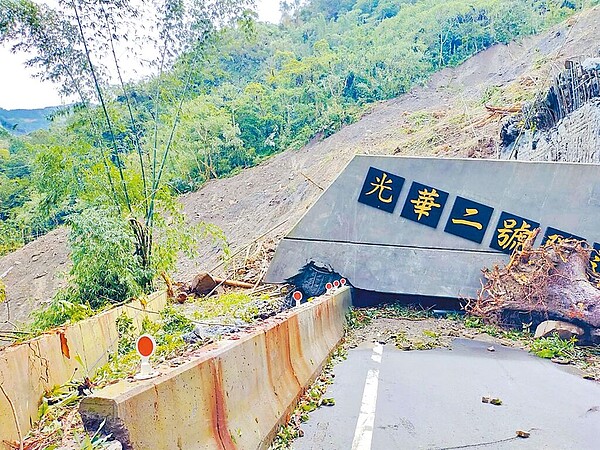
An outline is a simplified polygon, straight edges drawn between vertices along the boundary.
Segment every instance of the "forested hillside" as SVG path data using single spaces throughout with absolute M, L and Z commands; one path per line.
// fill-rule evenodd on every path
M 174 201 L 176 195 L 197 190 L 209 179 L 229 176 L 278 152 L 300 148 L 309 141 L 325 138 L 361 117 L 373 103 L 398 96 L 444 67 L 457 65 L 470 56 L 493 45 L 538 32 L 596 2 L 542 0 L 516 1 L 478 0 L 469 1 L 312 1 L 301 7 L 295 2 L 282 2 L 283 17 L 280 26 L 253 22 L 241 13 L 229 27 L 215 31 L 200 46 L 189 48 L 162 75 L 131 85 L 105 87 L 102 108 L 82 96 L 82 102 L 64 113 L 66 122 L 24 137 L 0 135 L 0 252 L 12 250 L 69 219 L 75 268 L 71 275 L 76 286 L 65 294 L 70 301 L 82 297 L 118 301 L 152 285 L 153 279 L 164 270 L 172 270 L 181 243 L 195 245 L 188 234 L 176 232 L 183 220 Z M 31 41 L 35 36 L 17 13 L 0 18 L 0 42 Z M 215 229 L 204 225 L 203 232 L 219 243 L 224 237 Z M 162 261 L 149 266 L 142 242 L 149 243 L 154 258 Z M 43 8 L 38 11 L 39 18 L 50 17 Z M 156 226 L 156 235 L 145 234 Z
M 471 55 L 498 42 L 505 43 L 520 36 L 537 32 L 582 8 L 581 2 L 537 0 L 527 1 L 507 1 L 489 0 L 437 2 L 433 0 L 411 1 L 311 1 L 304 7 L 295 6 L 293 2 L 282 2 L 283 17 L 281 26 L 256 23 L 249 32 L 238 28 L 228 29 L 206 48 L 194 68 L 191 89 L 187 92 L 166 176 L 174 193 L 181 193 L 196 189 L 208 179 L 227 175 L 282 150 L 300 147 L 314 137 L 325 137 L 358 118 L 369 103 L 398 96 L 441 67 L 458 64 Z M 0 160 L 0 215 L 3 231 L 0 244 L 5 250 L 25 242 L 61 223 L 66 215 L 86 207 L 85 197 L 98 186 L 95 181 L 100 175 L 93 168 L 97 162 L 90 129 L 83 113 L 74 112 L 66 126 L 59 126 L 26 139 L 5 139 L 4 149 L 11 152 Z M 155 84 L 162 81 L 164 95 L 174 94 L 180 66 L 160 79 L 129 86 L 139 134 L 152 135 Z M 116 127 L 120 153 L 134 153 L 126 137 L 128 122 L 124 95 L 113 95 L 110 101 Z M 171 98 L 168 103 L 174 107 L 179 99 Z
M 7 110 L 0 108 L 0 125 L 11 133 L 17 135 L 26 134 L 41 129 L 46 129 L 50 127 L 51 123 L 51 117 L 58 107 L 48 107 L 37 109 L 23 109 Z

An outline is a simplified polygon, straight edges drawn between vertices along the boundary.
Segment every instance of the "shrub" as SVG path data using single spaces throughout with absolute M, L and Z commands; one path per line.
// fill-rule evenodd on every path
M 73 265 L 70 275 L 73 297 L 72 301 L 88 305 L 96 309 L 108 303 L 118 303 L 141 294 L 152 278 L 152 274 L 143 269 L 135 252 L 135 243 L 129 225 L 111 210 L 104 209 L 88 209 L 70 219 L 71 230 L 69 240 Z

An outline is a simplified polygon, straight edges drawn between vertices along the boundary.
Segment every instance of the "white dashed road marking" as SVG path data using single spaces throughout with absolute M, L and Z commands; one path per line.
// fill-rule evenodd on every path
M 367 376 L 363 393 L 362 402 L 352 445 L 352 450 L 371 450 L 378 389 L 379 379 L 379 367 L 369 370 Z M 383 345 L 376 343 L 371 358 L 375 363 L 380 364 L 382 359 Z

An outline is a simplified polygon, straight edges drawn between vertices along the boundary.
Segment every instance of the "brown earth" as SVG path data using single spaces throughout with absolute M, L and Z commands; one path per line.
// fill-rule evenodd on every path
M 64 283 L 64 274 L 69 271 L 70 264 L 68 248 L 66 244 L 68 231 L 64 228 L 59 228 L 28 244 L 16 251 L 0 258 L 0 275 L 4 274 L 3 279 L 6 285 L 7 299 L 6 304 L 0 304 L 0 330 L 14 328 L 9 324 L 2 322 L 8 319 L 8 312 L 10 312 L 10 322 L 15 323 L 26 321 L 31 311 L 41 308 Z
M 315 140 L 299 150 L 288 150 L 231 178 L 211 181 L 197 192 L 185 195 L 181 199 L 185 213 L 192 223 L 203 221 L 214 223 L 223 229 L 233 250 L 241 248 L 282 222 L 269 236 L 278 238 L 287 233 L 319 196 L 322 188 L 326 189 L 355 154 L 392 154 L 449 157 L 497 157 L 499 142 L 498 138 L 502 115 L 490 115 L 483 103 L 496 91 L 495 105 L 507 106 L 522 103 L 549 84 L 551 75 L 558 72 L 568 57 L 597 56 L 600 45 L 600 8 L 593 8 L 542 34 L 508 45 L 498 45 L 480 53 L 458 67 L 444 70 L 434 75 L 426 85 L 417 87 L 401 97 L 374 105 L 362 119 L 324 140 Z M 26 322 L 31 311 L 39 308 L 64 282 L 64 274 L 69 268 L 65 229 L 59 229 L 0 259 L 0 275 L 11 269 L 4 279 L 13 322 Z M 181 258 L 175 278 L 187 282 L 200 270 L 210 270 L 220 262 L 220 253 L 217 247 L 205 247 L 195 259 Z M 6 319 L 6 305 L 0 305 L 0 322 Z M 11 326 L 0 323 L 0 329 Z

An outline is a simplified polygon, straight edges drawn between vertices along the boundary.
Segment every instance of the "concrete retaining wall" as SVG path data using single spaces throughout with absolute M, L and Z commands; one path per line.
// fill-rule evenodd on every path
M 267 448 L 279 424 L 292 409 L 298 397 L 319 372 L 334 347 L 338 344 L 344 333 L 345 315 L 351 305 L 351 290 L 346 288 L 331 296 L 325 296 L 268 320 L 251 333 L 218 342 L 202 349 L 187 362 L 176 368 L 166 368 L 158 378 L 140 382 L 123 381 L 108 387 L 83 400 L 79 409 L 88 430 L 96 430 L 101 422 L 106 419 L 105 430 L 123 443 L 126 449 L 249 449 Z
M 0 383 L 14 406 L 22 433 L 25 435 L 36 420 L 41 398 L 45 391 L 74 379 L 93 375 L 97 369 L 108 361 L 108 355 L 117 350 L 118 338 L 116 319 L 124 311 L 132 319 L 139 330 L 143 317 L 148 316 L 140 302 L 135 301 L 71 325 L 57 329 L 31 340 L 0 349 Z M 7 399 L 0 391 L 0 440 L 19 440 L 14 417 Z M 165 292 L 159 292 L 150 296 L 145 307 L 146 311 L 159 311 L 167 305 L 167 297 Z

